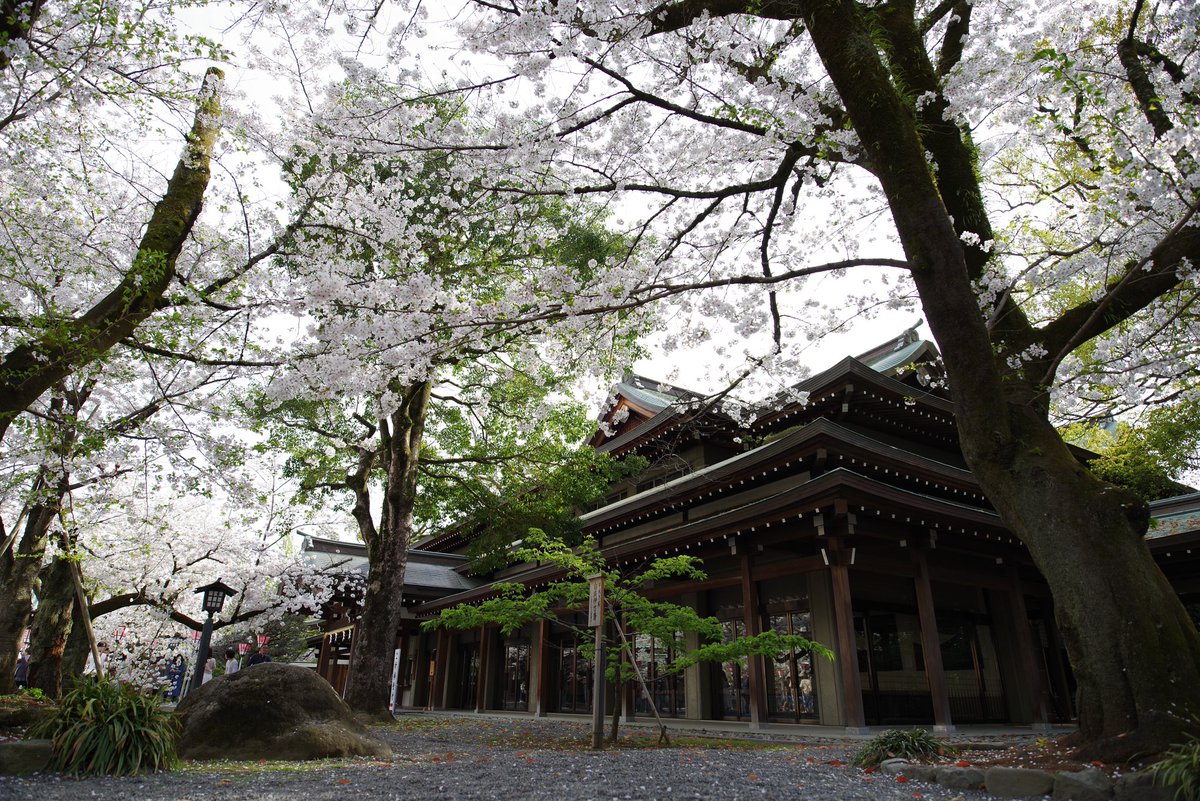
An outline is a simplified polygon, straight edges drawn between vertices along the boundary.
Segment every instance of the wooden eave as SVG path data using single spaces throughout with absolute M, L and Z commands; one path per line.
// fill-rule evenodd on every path
M 671 405 L 639 426 L 608 439 L 595 448 L 600 453 L 606 453 L 615 457 L 620 456 L 647 444 L 675 430 L 692 419 L 691 415 Z
M 698 520 L 675 525 L 616 544 L 607 544 L 603 538 L 599 544 L 607 560 L 614 563 L 640 560 L 737 536 L 762 533 L 779 526 L 801 527 L 805 537 L 818 538 L 815 516 L 819 514 L 833 517 L 839 507 L 863 516 L 859 526 L 874 518 L 901 521 L 913 530 L 932 529 L 950 537 L 983 535 L 996 545 L 1019 546 L 1003 526 L 994 512 L 901 489 L 839 467 L 799 486 Z M 484 600 L 492 594 L 491 585 L 487 585 L 423 604 L 415 610 L 417 615 L 429 615 L 450 606 Z M 535 564 L 506 577 L 505 581 L 540 586 L 560 579 L 563 574 L 558 566 Z
M 600 508 L 581 517 L 585 532 L 600 534 L 679 507 L 695 503 L 700 498 L 717 497 L 732 492 L 740 492 L 748 482 L 761 481 L 804 470 L 855 466 L 860 460 L 865 468 L 885 476 L 895 474 L 893 479 L 944 487 L 948 494 L 961 494 L 964 499 L 987 504 L 969 471 L 883 443 L 826 419 L 819 419 L 754 449 L 675 480 Z
M 852 357 L 847 357 L 832 367 L 795 385 L 794 390 L 808 393 L 808 404 L 794 404 L 762 413 L 750 427 L 755 431 L 773 428 L 793 417 L 799 422 L 822 405 L 839 405 L 846 401 L 857 404 L 865 403 L 864 388 L 871 387 L 880 398 L 898 402 L 903 405 L 899 409 L 906 417 L 929 420 L 928 428 L 943 434 L 954 434 L 954 408 L 950 401 L 933 393 L 914 387 L 880 373 Z M 847 384 L 853 387 L 847 395 Z

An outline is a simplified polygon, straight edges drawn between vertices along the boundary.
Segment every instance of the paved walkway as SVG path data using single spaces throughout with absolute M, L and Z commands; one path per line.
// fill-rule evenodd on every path
M 782 743 L 802 743 L 814 740 L 832 740 L 856 743 L 867 740 L 884 731 L 897 728 L 920 728 L 931 731 L 955 741 L 974 741 L 1017 740 L 1041 737 L 1052 739 L 1075 731 L 1075 726 L 983 725 L 969 724 L 955 727 L 949 732 L 937 732 L 933 726 L 869 726 L 865 732 L 849 731 L 843 728 L 808 724 L 767 723 L 755 728 L 743 721 L 699 720 L 662 718 L 669 733 L 699 736 L 768 741 Z M 525 720 L 539 720 L 530 714 L 505 711 L 469 712 L 461 710 L 421 710 L 399 709 L 397 717 L 416 715 L 432 719 Z M 635 721 L 620 721 L 622 731 L 636 730 L 656 732 L 659 726 L 652 716 L 639 716 Z M 591 715 L 552 713 L 540 719 L 566 721 L 591 727 Z M 609 730 L 612 721 L 609 716 L 605 721 L 605 732 Z
M 956 790 L 851 768 L 849 762 L 862 736 L 848 737 L 814 727 L 802 727 L 817 736 L 806 738 L 792 727 L 760 733 L 789 740 L 749 747 L 731 741 L 727 747 L 644 748 L 645 738 L 600 752 L 587 750 L 591 722 L 575 715 L 547 718 L 500 714 L 438 713 L 401 713 L 396 723 L 375 729 L 396 751 L 393 760 L 334 760 L 311 763 L 195 763 L 175 772 L 140 777 L 72 779 L 53 775 L 0 779 L 0 801 L 381 801 L 767 801 L 981 801 L 991 798 L 983 792 Z M 749 730 L 671 720 L 671 731 L 743 736 Z M 640 723 L 621 726 L 624 735 L 635 729 L 653 735 L 653 728 Z M 1028 729 L 1007 736 L 1031 736 Z

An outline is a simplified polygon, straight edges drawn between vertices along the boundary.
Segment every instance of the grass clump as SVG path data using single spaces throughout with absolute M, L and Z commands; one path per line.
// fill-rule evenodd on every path
M 127 775 L 168 769 L 177 763 L 176 742 L 179 725 L 173 713 L 162 709 L 160 695 L 145 695 L 130 686 L 120 686 L 113 682 L 84 677 L 62 699 L 56 713 L 30 729 L 28 736 L 50 738 L 53 743 L 52 768 L 70 774 L 96 774 Z
M 1192 734 L 1187 734 L 1187 742 L 1174 746 L 1166 752 L 1163 758 L 1150 767 L 1157 785 L 1175 789 L 1174 796 L 1175 801 L 1200 801 L 1200 738 Z
M 893 758 L 916 759 L 926 759 L 944 755 L 952 751 L 951 747 L 928 732 L 920 729 L 908 729 L 906 730 L 889 730 L 881 733 L 870 740 L 852 758 L 851 765 L 862 768 L 875 767 L 885 760 Z

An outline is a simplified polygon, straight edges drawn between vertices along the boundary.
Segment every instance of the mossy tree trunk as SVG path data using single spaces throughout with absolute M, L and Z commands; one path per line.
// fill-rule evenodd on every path
M 390 685 L 396 639 L 401 623 L 402 593 L 407 557 L 413 531 L 413 510 L 416 497 L 420 450 L 431 389 L 430 382 L 421 382 L 398 389 L 399 407 L 380 422 L 380 458 L 384 476 L 384 497 L 379 526 L 375 526 L 371 518 L 366 489 L 366 471 L 360 469 L 361 483 L 356 489 L 355 516 L 368 551 L 369 569 L 360 616 L 353 644 L 344 698 L 353 710 L 375 717 L 389 715 Z
M 72 621 L 76 607 L 74 587 L 70 566 L 66 557 L 56 556 L 52 562 L 44 567 L 39 578 L 38 604 L 31 628 L 29 686 L 39 689 L 51 698 L 59 698 L 62 692 L 63 660 L 68 639 L 72 630 Z
M 32 613 L 32 596 L 35 583 L 41 569 L 51 527 L 58 516 L 61 500 L 66 494 L 67 476 L 52 478 L 44 467 L 36 479 L 34 493 L 39 500 L 28 508 L 23 531 L 17 546 L 0 554 L 0 692 L 9 692 L 14 687 L 16 662 L 25 630 L 30 624 Z

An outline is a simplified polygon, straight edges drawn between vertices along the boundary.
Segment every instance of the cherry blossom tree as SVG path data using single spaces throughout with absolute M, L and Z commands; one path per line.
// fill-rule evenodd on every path
M 481 124 L 466 104 L 415 92 L 393 73 L 357 67 L 348 80 L 331 87 L 308 128 L 296 127 L 285 164 L 298 204 L 310 210 L 307 227 L 297 234 L 297 247 L 284 259 L 295 276 L 296 313 L 309 321 L 308 336 L 267 388 L 268 403 L 287 421 L 302 421 L 303 447 L 321 449 L 302 466 L 312 486 L 349 492 L 357 531 L 367 547 L 370 564 L 345 696 L 350 706 L 368 713 L 385 714 L 407 552 L 412 539 L 422 464 L 442 469 L 470 463 L 501 472 L 537 452 L 537 462 L 579 430 L 546 420 L 550 394 L 572 375 L 610 372 L 626 351 L 639 316 L 528 314 L 547 301 L 564 308 L 583 294 L 606 295 L 612 273 L 631 263 L 628 244 L 605 230 L 605 210 L 561 200 L 494 193 L 484 180 L 511 181 L 503 154 L 484 163 L 470 158 Z M 421 451 L 427 432 L 435 450 L 426 463 Z M 443 146 L 447 138 L 462 143 L 463 152 Z M 382 494 L 377 511 L 372 498 L 373 486 Z
M 79 562 L 88 596 L 88 620 L 103 621 L 102 632 L 123 626 L 128 639 L 121 642 L 120 657 L 131 671 L 144 671 L 180 645 L 189 631 L 200 631 L 204 618 L 195 588 L 219 579 L 237 591 L 216 620 L 216 629 L 239 625 L 263 625 L 266 621 L 319 609 L 338 579 L 307 567 L 293 539 L 294 521 L 278 487 L 254 500 L 227 497 L 224 503 L 195 494 L 164 495 L 153 486 L 144 486 L 140 475 L 129 474 L 92 493 L 82 493 L 70 514 L 73 535 L 60 537 L 44 575 L 32 632 L 31 683 L 52 694 L 60 685 L 60 677 L 80 672 L 88 649 L 80 627 L 70 624 L 77 611 L 69 577 L 63 593 L 63 582 L 45 580 L 71 560 Z M 152 685 L 156 679 L 152 671 L 143 678 Z

